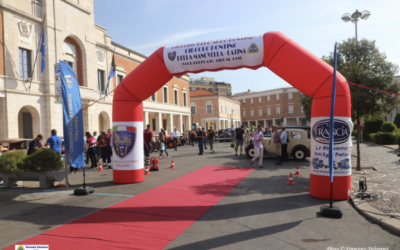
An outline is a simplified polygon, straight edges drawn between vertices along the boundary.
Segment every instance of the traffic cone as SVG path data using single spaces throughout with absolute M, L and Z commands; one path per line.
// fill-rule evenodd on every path
M 172 159 L 171 166 L 170 168 L 176 168 L 174 163 L 174 159 L 173 161 Z
M 155 167 L 154 171 L 159 171 L 159 161 L 156 157 L 155 162 Z
M 97 171 L 104 171 L 103 166 L 102 168 L 102 164 L 103 163 L 99 162 L 99 166 Z
M 151 157 L 150 166 L 151 164 L 150 171 L 155 171 L 155 161 L 154 157 Z
M 287 184 L 292 185 L 296 184 L 294 183 L 292 173 L 290 173 L 289 179 L 287 183 Z
M 295 175 L 301 175 L 300 170 L 298 165 L 296 171 Z
M 146 167 L 144 171 L 144 175 L 149 175 L 152 173 L 149 172 L 149 168 L 147 164 Z

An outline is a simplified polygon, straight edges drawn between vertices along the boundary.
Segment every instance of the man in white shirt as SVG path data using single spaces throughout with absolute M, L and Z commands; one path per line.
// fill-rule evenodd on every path
M 178 140 L 180 136 L 180 132 L 178 131 L 177 131 L 176 127 L 174 127 L 174 131 L 171 132 L 171 137 L 173 138 L 174 144 L 174 151 L 177 151 L 177 140 Z
M 285 128 L 281 128 L 281 136 L 280 134 L 281 140 L 281 144 L 282 158 L 282 162 L 286 162 L 288 161 L 287 144 L 287 137 L 288 139 L 287 132 L 286 133 Z

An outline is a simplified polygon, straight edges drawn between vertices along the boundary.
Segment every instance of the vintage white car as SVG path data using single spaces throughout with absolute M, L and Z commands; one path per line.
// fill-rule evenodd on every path
M 304 160 L 305 158 L 310 156 L 310 127 L 295 126 L 293 127 L 284 127 L 288 135 L 289 140 L 288 145 L 288 155 L 293 157 L 296 160 Z M 268 155 L 269 156 L 277 156 L 275 151 L 275 147 L 273 142 L 272 135 L 264 134 L 264 139 L 262 142 L 264 149 L 264 157 Z M 253 158 L 255 154 L 254 150 L 254 146 L 252 138 L 245 143 L 245 148 L 246 154 L 249 158 Z

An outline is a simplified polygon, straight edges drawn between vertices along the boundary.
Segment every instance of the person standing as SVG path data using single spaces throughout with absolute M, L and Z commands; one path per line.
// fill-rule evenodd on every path
M 112 148 L 110 144 L 111 144 L 112 133 L 112 129 L 108 129 L 108 133 L 106 135 L 105 133 L 106 150 L 106 158 L 107 162 L 104 167 L 108 166 L 109 169 L 113 168 L 112 167 L 111 160 L 112 152 Z
M 261 125 L 259 125 L 258 124 L 257 129 L 254 133 L 253 131 L 254 145 L 255 155 L 250 164 L 251 164 L 252 167 L 255 160 L 256 161 L 258 157 L 259 161 L 258 166 L 259 168 L 263 168 L 262 164 L 263 158 L 263 148 L 262 141 L 264 138 Z
M 201 127 L 199 127 L 197 128 L 196 137 L 199 149 L 199 154 L 197 155 L 203 155 L 204 151 L 203 146 L 204 134 L 202 130 L 201 131 Z
M 87 150 L 86 153 L 86 158 L 85 163 L 86 165 L 89 164 L 89 156 Z M 91 131 L 87 130 L 85 133 L 84 139 L 85 143 L 87 139 L 86 134 L 87 133 Z
M 276 165 L 282 165 L 281 147 L 281 136 L 277 126 L 275 126 L 274 128 L 273 126 L 274 132 L 273 137 L 273 141 L 275 146 L 275 150 L 278 156 L 278 162 L 276 162 Z
M 98 155 L 99 155 L 97 143 L 96 143 L 96 146 L 94 148 L 96 158 L 96 160 Z M 93 133 L 93 137 L 95 138 L 96 142 L 98 141 L 98 138 L 97 133 L 95 130 Z
M 57 135 L 57 131 L 56 129 L 52 129 L 51 132 L 51 137 L 48 138 L 45 145 L 46 148 L 49 144 L 50 146 L 50 148 L 57 152 L 59 154 L 61 154 L 61 138 Z
M 203 139 L 204 149 L 207 149 L 207 141 L 206 136 L 207 136 L 204 126 L 202 129 L 203 135 Z
M 174 151 L 178 151 L 177 148 L 177 146 L 178 142 L 177 142 L 180 136 L 180 132 L 178 131 L 177 131 L 176 127 L 174 127 L 174 131 L 171 132 L 171 137 L 173 138 L 174 144 Z
M 243 136 L 245 132 L 244 129 L 244 125 L 241 125 L 241 127 L 236 129 L 234 135 L 235 145 L 236 143 L 235 151 L 235 155 L 237 156 L 238 149 L 240 146 L 240 156 L 242 156 L 243 140 Z
M 43 138 L 42 134 L 38 134 L 36 138 L 29 143 L 28 152 L 27 150 L 27 155 L 32 155 L 30 154 L 36 153 L 36 152 L 40 147 L 40 143 L 43 139 Z
M 151 146 L 151 142 L 153 138 L 153 134 L 150 128 L 151 128 L 151 125 L 149 124 L 147 124 L 147 128 L 148 129 L 144 130 L 144 135 L 143 140 L 144 138 L 144 146 L 145 160 L 145 164 L 149 165 L 150 163 L 150 158 Z
M 85 134 L 87 139 L 86 141 L 87 153 L 90 159 L 91 163 L 91 167 L 89 168 L 90 170 L 97 169 L 97 165 L 94 148 L 96 145 L 96 139 L 89 133 L 91 132 L 86 132 L 86 134 Z
M 231 142 L 234 142 L 234 136 L 235 132 L 234 125 L 232 125 L 231 128 L 230 132 L 231 136 Z
M 282 162 L 287 162 L 288 160 L 287 145 L 288 147 L 287 142 L 288 136 L 286 130 L 285 132 L 285 128 L 281 128 L 281 140 L 282 146 L 281 144 L 282 158 Z
M 159 134 L 160 148 L 162 143 L 163 145 L 164 143 L 164 152 L 169 159 L 170 157 L 167 151 L 166 142 L 166 134 L 163 128 L 161 128 L 161 130 Z M 161 157 L 161 154 L 160 155 Z
M 100 157 L 102 160 L 104 166 L 106 163 L 107 153 L 106 155 L 107 151 L 106 146 L 107 148 L 106 139 L 106 135 L 105 131 L 101 131 L 100 133 L 101 133 L 99 137 L 98 138 L 98 143 L 100 154 L 98 158 L 96 159 L 97 161 Z M 88 133 L 87 131 L 86 133 Z
M 206 132 L 208 133 L 207 137 L 211 152 L 214 153 L 213 146 L 214 145 L 215 131 L 213 130 L 213 126 L 210 126 L 210 129 Z

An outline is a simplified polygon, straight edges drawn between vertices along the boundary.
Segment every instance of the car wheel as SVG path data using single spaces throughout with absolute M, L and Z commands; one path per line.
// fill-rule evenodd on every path
M 304 150 L 300 148 L 297 149 L 295 149 L 293 154 L 292 152 L 292 154 L 295 160 L 305 160 L 306 156 L 306 154 Z
M 253 158 L 255 155 L 255 151 L 254 146 L 249 146 L 249 148 L 246 152 L 247 157 L 249 158 Z
M 174 142 L 173 141 L 169 141 L 167 142 L 168 148 L 174 148 Z

